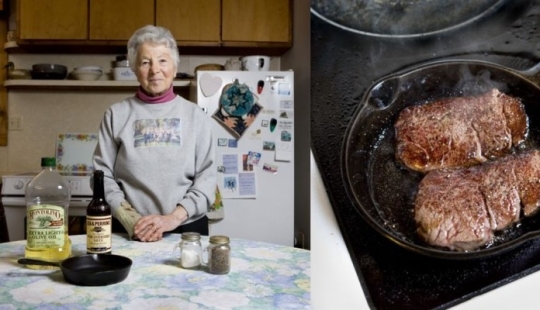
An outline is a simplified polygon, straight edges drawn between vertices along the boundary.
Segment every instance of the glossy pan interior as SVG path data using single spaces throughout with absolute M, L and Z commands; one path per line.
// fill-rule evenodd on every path
M 406 169 L 395 161 L 395 142 L 394 123 L 400 111 L 407 106 L 441 98 L 480 94 L 494 87 L 507 94 L 521 98 L 529 118 L 529 135 L 523 147 L 528 148 L 538 148 L 540 144 L 540 88 L 533 83 L 522 73 L 492 63 L 466 60 L 453 60 L 428 64 L 386 77 L 376 82 L 367 90 L 348 127 L 344 138 L 341 157 L 342 175 L 349 198 L 366 221 L 381 234 L 403 247 L 415 252 L 433 257 L 449 259 L 464 259 L 483 258 L 502 253 L 540 235 L 540 215 L 524 220 L 520 224 L 497 235 L 495 242 L 490 246 L 467 252 L 458 252 L 430 246 L 417 236 L 414 218 L 413 198 L 423 174 Z

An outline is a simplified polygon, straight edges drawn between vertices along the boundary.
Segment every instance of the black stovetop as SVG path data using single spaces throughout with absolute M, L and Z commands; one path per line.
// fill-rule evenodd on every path
M 540 269 L 540 239 L 528 242 L 513 250 L 497 256 L 479 260 L 457 261 L 432 258 L 411 252 L 398 246 L 379 234 L 364 221 L 347 196 L 339 165 L 343 140 L 346 129 L 365 92 L 374 81 L 391 73 L 419 63 L 440 59 L 463 58 L 490 61 L 518 70 L 525 70 L 540 61 L 540 1 L 509 0 L 500 10 L 472 25 L 438 35 L 416 38 L 383 38 L 353 33 L 331 25 L 315 16 L 311 16 L 311 129 L 312 149 L 333 209 L 370 307 L 380 309 L 444 309 L 527 275 Z

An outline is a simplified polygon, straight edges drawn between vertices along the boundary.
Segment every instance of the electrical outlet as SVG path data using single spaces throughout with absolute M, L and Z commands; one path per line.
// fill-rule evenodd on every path
M 10 116 L 9 119 L 8 129 L 11 131 L 22 131 L 23 129 L 23 120 L 22 116 Z

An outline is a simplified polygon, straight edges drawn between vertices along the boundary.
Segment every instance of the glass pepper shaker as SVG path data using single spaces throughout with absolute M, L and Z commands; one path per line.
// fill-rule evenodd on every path
M 211 236 L 209 240 L 209 244 L 207 248 L 208 256 L 208 260 L 207 267 L 209 273 L 216 274 L 220 275 L 229 273 L 230 269 L 230 251 L 231 251 L 229 243 L 230 242 L 229 237 L 225 236 Z
M 175 256 L 179 259 L 181 267 L 185 269 L 196 269 L 200 268 L 201 264 L 202 256 L 202 247 L 200 239 L 201 237 L 199 233 L 193 232 L 187 232 L 181 234 L 181 240 L 179 244 L 175 245 L 174 251 L 176 254 L 179 250 L 179 255 Z

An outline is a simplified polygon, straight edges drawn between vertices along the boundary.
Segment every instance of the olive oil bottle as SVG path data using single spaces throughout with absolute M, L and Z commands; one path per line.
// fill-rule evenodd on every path
M 104 186 L 104 173 L 100 170 L 95 170 L 93 176 L 93 197 L 87 208 L 86 215 L 87 252 L 89 254 L 110 254 L 112 251 L 112 215 L 110 205 L 105 201 Z
M 27 234 L 27 240 L 24 257 L 48 261 L 57 262 L 61 261 L 71 256 L 71 241 L 68 235 L 68 215 L 70 196 L 70 189 L 68 184 L 65 180 L 56 170 L 56 159 L 53 157 L 45 157 L 41 159 L 42 171 L 28 183 L 25 189 L 25 197 L 27 208 L 26 230 Z M 29 268 L 36 269 L 50 269 L 57 267 L 52 267 L 33 265 L 28 265 Z

